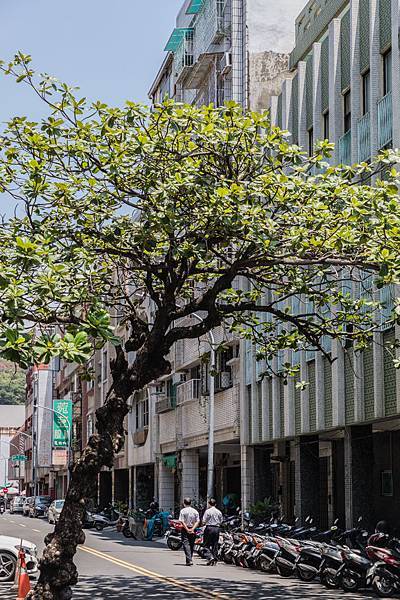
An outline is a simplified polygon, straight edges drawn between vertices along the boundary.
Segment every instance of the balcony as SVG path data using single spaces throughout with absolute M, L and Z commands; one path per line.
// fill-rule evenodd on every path
M 176 404 L 176 402 L 174 398 L 168 397 L 167 396 L 160 398 L 155 404 L 155 410 L 156 414 L 160 414 L 174 409 Z
M 368 162 L 371 158 L 371 151 L 370 118 L 370 113 L 368 112 L 362 117 L 358 121 L 357 127 L 358 129 L 358 162 Z
M 378 145 L 380 150 L 384 148 L 391 143 L 392 139 L 392 122 L 393 118 L 392 103 L 392 93 L 388 92 L 378 103 Z
M 194 65 L 187 83 L 191 88 L 197 89 L 201 87 L 201 83 L 208 71 L 210 63 L 216 54 L 222 54 L 224 50 L 222 42 L 227 32 L 225 25 L 225 12 L 226 0 L 204 0 L 198 11 L 195 23 L 195 32 L 193 44 L 193 55 Z
M 351 165 L 351 130 L 348 130 L 339 140 L 339 163 L 345 165 Z
M 193 401 L 200 399 L 201 391 L 201 379 L 193 379 L 179 385 L 177 388 L 177 404 L 180 405 Z
M 193 51 L 193 30 L 189 29 L 185 31 L 181 42 L 177 48 L 174 54 L 174 68 L 175 72 L 176 82 L 178 82 L 185 78 L 188 73 L 194 62 Z

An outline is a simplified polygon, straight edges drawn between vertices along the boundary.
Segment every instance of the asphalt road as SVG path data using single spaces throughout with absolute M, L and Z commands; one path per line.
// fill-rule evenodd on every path
M 138 542 L 127 540 L 115 531 L 107 530 L 100 533 L 86 529 L 86 542 L 78 551 L 76 561 L 80 575 L 80 581 L 74 592 L 74 600 L 102 599 L 107 600 L 127 600 L 132 598 L 185 599 L 218 598 L 222 600 L 242 599 L 273 600 L 279 599 L 290 600 L 316 600 L 322 598 L 326 600 L 335 600 L 344 595 L 341 590 L 333 591 L 326 590 L 317 583 L 306 584 L 294 579 L 283 579 L 275 575 L 269 575 L 219 563 L 216 567 L 207 567 L 204 561 L 197 557 L 193 567 L 186 567 L 182 551 L 172 552 L 166 546 L 164 541 L 154 542 Z M 25 538 L 37 544 L 40 551 L 43 547 L 43 536 L 53 528 L 44 519 L 32 519 L 6 513 L 0 517 L 0 534 Z M 9 585 L 0 584 L 0 600 L 15 600 L 16 594 L 9 589 Z M 347 600 L 359 600 L 372 597 L 368 594 L 345 594 Z

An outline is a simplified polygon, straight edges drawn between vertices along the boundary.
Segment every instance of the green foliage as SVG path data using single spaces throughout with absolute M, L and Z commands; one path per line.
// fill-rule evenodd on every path
M 0 405 L 9 404 L 25 404 L 25 387 L 26 379 L 25 372 L 12 364 L 3 362 L 0 366 Z
M 269 497 L 262 500 L 257 501 L 254 505 L 250 506 L 250 512 L 252 519 L 259 523 L 264 522 L 268 522 L 272 516 L 279 514 L 279 504 Z
M 372 164 L 332 167 L 326 162 L 333 148 L 327 141 L 317 143 L 312 158 L 291 142 L 288 133 L 271 126 L 267 113 L 245 112 L 232 101 L 217 109 L 211 105 L 198 108 L 167 100 L 153 109 L 130 102 L 120 109 L 98 102 L 91 104 L 70 87 L 46 75 L 36 80 L 30 57 L 19 53 L 9 64 L 0 66 L 4 73 L 33 88 L 49 107 L 49 116 L 39 123 L 17 116 L 5 126 L 1 140 L 0 165 L 0 189 L 23 203 L 26 214 L 0 226 L 0 354 L 25 366 L 58 355 L 69 361 L 84 362 L 95 348 L 108 341 L 121 344 L 109 313 L 118 311 L 119 333 L 129 338 L 125 350 L 166 354 L 177 339 L 200 336 L 223 321 L 239 334 L 256 342 L 257 357 L 270 362 L 280 349 L 322 348 L 324 336 L 351 339 L 357 348 L 364 348 L 377 324 L 374 319 L 380 304 L 363 290 L 371 279 L 377 289 L 400 279 L 399 248 L 400 218 L 397 169 L 389 169 L 387 179 L 370 186 L 370 177 L 383 166 L 390 167 L 399 162 L 398 154 L 385 152 Z M 205 315 L 203 324 L 183 321 L 198 311 Z M 290 374 L 294 370 L 290 362 L 284 367 Z M 147 368 L 148 378 L 156 375 Z

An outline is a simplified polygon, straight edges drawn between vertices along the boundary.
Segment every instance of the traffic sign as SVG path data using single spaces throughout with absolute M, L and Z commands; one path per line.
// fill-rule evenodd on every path
M 53 402 L 54 413 L 53 416 L 53 448 L 67 448 L 70 441 L 69 437 L 72 423 L 72 401 L 69 399 L 58 399 Z
M 26 461 L 27 459 L 28 458 L 24 455 L 13 455 L 11 458 L 12 462 L 15 462 Z

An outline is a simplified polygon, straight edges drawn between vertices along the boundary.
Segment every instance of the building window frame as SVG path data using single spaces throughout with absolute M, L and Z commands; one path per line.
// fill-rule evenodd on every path
M 310 127 L 308 130 L 308 155 L 309 157 L 313 156 L 314 150 L 314 136 L 313 127 Z
M 348 89 L 347 91 L 343 93 L 343 123 L 344 133 L 346 133 L 351 130 L 351 89 Z
M 323 114 L 323 132 L 324 140 L 329 140 L 330 132 L 330 131 L 329 110 L 326 110 Z
M 392 48 L 390 47 L 386 52 L 382 54 L 382 75 L 383 97 L 392 91 Z
M 370 69 L 368 69 L 361 75 L 362 99 L 362 117 L 370 112 L 370 99 L 371 95 L 370 84 Z

